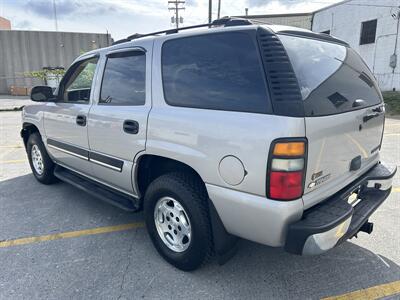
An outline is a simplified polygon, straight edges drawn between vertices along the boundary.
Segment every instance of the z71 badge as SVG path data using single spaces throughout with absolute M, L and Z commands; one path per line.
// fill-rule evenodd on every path
M 331 175 L 332 174 L 329 174 L 322 176 L 323 174 L 321 170 L 320 172 L 314 173 L 311 178 L 313 180 L 310 184 L 309 182 L 308 188 L 313 188 L 318 185 L 319 185 L 324 182 L 330 179 Z M 321 176 L 323 177 L 320 177 Z

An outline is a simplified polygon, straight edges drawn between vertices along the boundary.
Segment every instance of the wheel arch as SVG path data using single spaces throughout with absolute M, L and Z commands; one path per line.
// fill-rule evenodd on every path
M 20 134 L 23 140 L 25 147 L 26 147 L 27 142 L 31 134 L 36 132 L 40 134 L 38 135 L 41 135 L 39 130 L 37 126 L 32 123 L 28 122 L 24 122 L 22 126 L 22 130 L 21 130 Z
M 136 165 L 134 172 L 134 185 L 139 195 L 144 196 L 147 188 L 152 181 L 162 175 L 167 173 L 180 171 L 189 173 L 196 177 L 204 186 L 205 191 L 207 192 L 206 186 L 204 181 L 199 173 L 193 167 L 186 163 L 169 157 L 152 154 L 148 154 L 144 153 L 144 154 L 137 158 Z

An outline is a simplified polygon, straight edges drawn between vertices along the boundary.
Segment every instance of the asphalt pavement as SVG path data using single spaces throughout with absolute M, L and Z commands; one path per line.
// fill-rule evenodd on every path
M 374 299 L 372 295 L 384 296 L 388 299 L 400 299 L 400 267 L 400 171 L 396 176 L 394 183 L 395 188 L 390 197 L 372 217 L 375 227 L 371 236 L 361 232 L 358 238 L 347 242 L 323 255 L 311 257 L 303 257 L 286 254 L 282 249 L 272 248 L 246 241 L 240 241 L 238 254 L 222 267 L 215 261 L 196 271 L 188 273 L 177 270 L 162 259 L 153 247 L 143 224 L 143 213 L 130 214 L 102 202 L 65 183 L 59 183 L 48 186 L 38 183 L 30 172 L 22 142 L 19 136 L 21 112 L 0 112 L 0 299 L 182 299 L 317 299 L 345 294 L 348 299 Z M 400 120 L 387 118 L 381 158 L 389 164 L 400 166 Z

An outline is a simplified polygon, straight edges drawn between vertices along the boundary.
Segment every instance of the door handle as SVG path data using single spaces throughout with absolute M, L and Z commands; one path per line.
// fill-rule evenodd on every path
M 363 118 L 363 121 L 364 123 L 367 122 L 372 119 L 378 117 L 383 113 L 381 112 L 376 112 L 374 113 L 365 115 Z
M 129 134 L 137 134 L 139 131 L 139 123 L 137 121 L 131 120 L 125 120 L 123 124 L 123 128 L 124 132 L 128 133 Z
M 384 106 L 385 105 L 381 105 L 371 110 L 374 112 L 379 113 L 383 113 L 385 111 Z
M 76 118 L 76 124 L 80 126 L 86 126 L 86 116 L 82 115 L 78 115 Z

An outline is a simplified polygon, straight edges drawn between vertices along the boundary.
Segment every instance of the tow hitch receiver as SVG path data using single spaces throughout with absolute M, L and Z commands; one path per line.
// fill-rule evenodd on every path
M 374 224 L 370 222 L 367 221 L 367 222 L 363 224 L 359 230 L 360 231 L 370 234 L 371 234 L 373 230 L 373 226 Z

